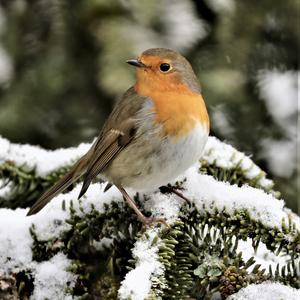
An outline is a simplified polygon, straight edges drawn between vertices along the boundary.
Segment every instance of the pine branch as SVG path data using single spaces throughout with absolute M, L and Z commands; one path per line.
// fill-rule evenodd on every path
M 39 267 L 49 263 L 53 266 L 68 266 L 62 271 L 73 279 L 59 284 L 64 287 L 62 292 L 73 297 L 77 296 L 86 299 L 92 297 L 104 299 L 126 299 L 137 292 L 135 288 L 135 277 L 141 275 L 140 271 L 142 267 L 143 281 L 150 289 L 144 291 L 146 299 L 155 299 L 161 297 L 171 299 L 181 299 L 203 297 L 209 300 L 215 292 L 220 292 L 224 298 L 239 291 L 243 287 L 269 280 L 275 281 L 300 289 L 299 270 L 300 243 L 299 218 L 283 207 L 282 201 L 275 198 L 279 196 L 273 189 L 273 183 L 266 176 L 250 159 L 231 147 L 211 138 L 200 165 L 189 170 L 176 182 L 171 183 L 169 187 L 176 188 L 191 201 L 191 205 L 182 201 L 167 188 L 147 195 L 135 194 L 135 200 L 145 214 L 166 216 L 171 228 L 156 227 L 145 230 L 117 191 L 113 189 L 104 194 L 104 184 L 93 184 L 82 201 L 77 201 L 78 187 L 57 197 L 39 214 L 30 219 L 24 218 L 26 211 L 14 211 L 16 223 L 30 238 L 22 240 L 24 252 L 31 253 L 32 257 L 15 255 L 20 244 L 14 237 L 0 232 L 1 245 L 0 251 L 4 273 L 3 278 L 11 283 L 10 291 L 18 290 L 19 295 L 29 295 L 36 291 L 35 278 L 39 276 Z M 7 191 L 2 194 L 2 205 L 8 207 L 27 207 L 35 197 L 67 171 L 69 163 L 63 163 L 51 171 L 43 174 L 38 170 L 40 166 L 38 161 L 30 167 L 17 159 L 13 162 L 1 158 L 1 180 L 6 186 Z M 255 254 L 246 257 L 240 246 L 243 241 L 250 242 L 254 252 L 264 245 L 269 253 L 273 253 L 283 258 L 275 268 L 266 261 L 257 263 Z M 9 279 L 12 274 L 21 279 L 14 281 Z M 228 158 L 222 161 L 222 153 Z M 6 228 L 4 222 L 0 228 Z

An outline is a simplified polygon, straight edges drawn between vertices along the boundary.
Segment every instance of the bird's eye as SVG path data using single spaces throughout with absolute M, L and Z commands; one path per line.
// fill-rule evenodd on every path
M 159 68 L 160 68 L 160 71 L 164 73 L 168 72 L 171 68 L 170 64 L 166 63 L 162 63 Z

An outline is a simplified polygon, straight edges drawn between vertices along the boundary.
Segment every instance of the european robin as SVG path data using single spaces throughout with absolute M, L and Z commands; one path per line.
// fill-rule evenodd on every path
M 148 224 L 159 220 L 144 216 L 126 191 L 126 187 L 132 188 L 137 191 L 150 191 L 164 185 L 182 173 L 199 159 L 207 140 L 209 133 L 209 118 L 197 79 L 189 62 L 182 56 L 173 50 L 161 48 L 155 48 L 144 51 L 137 59 L 128 60 L 127 63 L 136 67 L 136 82 L 134 86 L 129 88 L 114 108 L 104 125 L 98 137 L 86 154 L 78 160 L 69 172 L 47 191 L 40 198 L 31 208 L 27 215 L 31 215 L 37 213 L 53 198 L 81 177 L 85 178 L 78 198 L 85 193 L 93 179 L 99 174 L 109 182 L 108 187 L 115 185 L 143 223 Z

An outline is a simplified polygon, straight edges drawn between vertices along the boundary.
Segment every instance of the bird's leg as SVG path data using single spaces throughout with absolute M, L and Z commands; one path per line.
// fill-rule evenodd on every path
M 165 220 L 161 218 L 147 217 L 143 214 L 137 206 L 133 199 L 131 199 L 131 198 L 122 186 L 117 186 L 116 184 L 116 186 L 122 194 L 124 198 L 127 202 L 130 207 L 134 210 L 137 215 L 138 218 L 143 224 L 147 226 L 151 225 L 155 223 L 161 223 L 167 226 L 169 226 L 168 225 Z
M 174 188 L 172 186 L 171 191 L 172 193 L 176 194 L 176 195 L 184 200 L 189 204 L 191 204 L 191 200 L 186 197 L 180 192 Z
M 166 193 L 172 193 L 176 195 L 187 202 L 190 206 L 191 202 L 191 200 L 186 197 L 174 187 L 169 184 L 166 186 L 162 186 L 159 188 L 161 193 L 165 194 Z

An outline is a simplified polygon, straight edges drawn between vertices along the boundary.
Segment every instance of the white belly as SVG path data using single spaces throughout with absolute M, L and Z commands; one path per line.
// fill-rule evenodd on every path
M 144 134 L 134 141 L 116 157 L 112 163 L 104 173 L 107 179 L 113 183 L 120 184 L 125 187 L 129 187 L 136 190 L 145 191 L 153 190 L 161 186 L 166 184 L 181 174 L 192 165 L 200 158 L 208 137 L 208 131 L 199 122 L 194 128 L 191 133 L 177 140 L 173 138 L 165 138 L 162 140 L 157 130 L 151 134 Z

